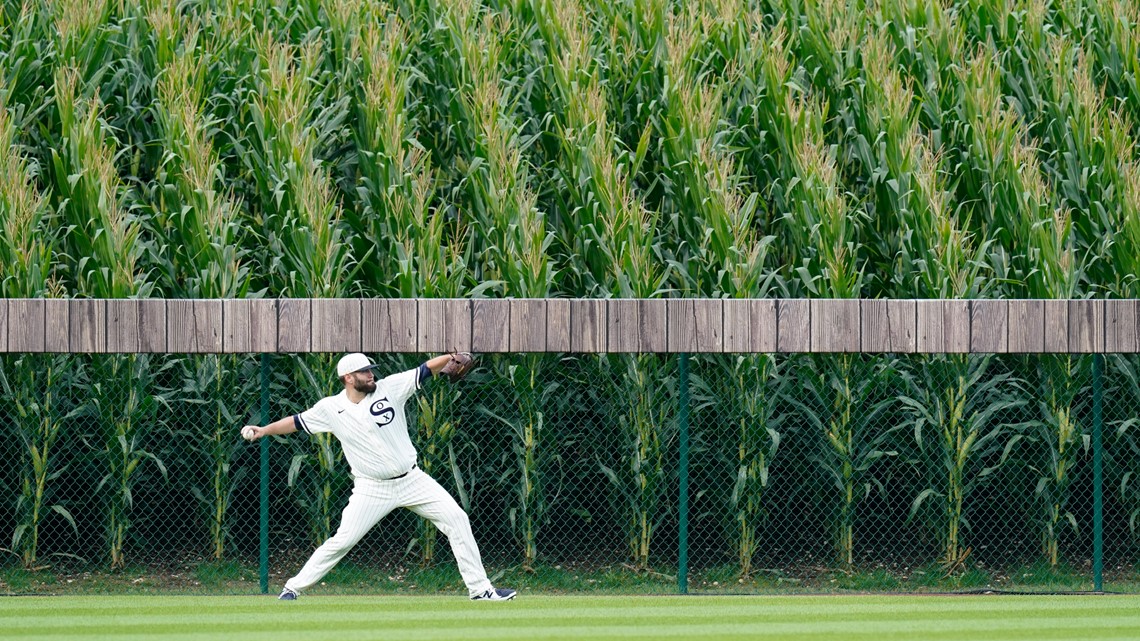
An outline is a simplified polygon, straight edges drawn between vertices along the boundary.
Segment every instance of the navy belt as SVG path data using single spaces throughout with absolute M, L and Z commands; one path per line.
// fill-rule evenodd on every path
M 397 480 L 406 477 L 410 472 L 412 470 L 416 469 L 416 464 L 412 464 L 414 465 L 409 469 L 409 471 L 404 473 L 387 479 L 382 479 L 386 481 Z

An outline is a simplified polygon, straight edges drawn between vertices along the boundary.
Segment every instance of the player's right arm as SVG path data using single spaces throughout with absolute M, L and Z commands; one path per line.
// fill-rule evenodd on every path
M 252 441 L 265 436 L 290 434 L 294 432 L 301 431 L 311 434 L 332 431 L 333 425 L 332 398 L 327 398 L 321 400 L 313 407 L 298 414 L 283 418 L 264 427 L 246 426 L 242 428 L 242 436 L 247 440 Z
M 297 431 L 295 424 L 295 417 L 289 416 L 276 421 L 264 427 L 249 425 L 244 426 L 241 431 L 243 438 L 251 442 L 263 437 L 273 435 L 283 435 L 290 434 Z

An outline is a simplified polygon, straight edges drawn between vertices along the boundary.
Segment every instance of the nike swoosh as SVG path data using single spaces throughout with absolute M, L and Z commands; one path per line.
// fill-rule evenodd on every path
M 338 410 L 338 414 L 342 413 L 346 410 L 341 409 L 343 410 Z

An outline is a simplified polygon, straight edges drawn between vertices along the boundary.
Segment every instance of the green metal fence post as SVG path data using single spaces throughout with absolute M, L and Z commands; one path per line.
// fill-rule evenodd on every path
M 261 438 L 260 443 L 260 514 L 259 539 L 260 588 L 262 594 L 268 594 L 268 567 L 269 563 L 268 548 L 269 485 L 269 438 Z M 267 425 L 270 421 L 269 410 L 270 354 L 261 354 L 261 374 L 260 425 Z
M 1093 515 L 1094 537 L 1093 562 L 1094 590 L 1099 592 L 1103 590 L 1103 489 L 1102 466 L 1102 425 L 1103 419 L 1102 406 L 1104 358 L 1102 354 L 1095 354 L 1093 360 L 1093 431 L 1092 435 L 1093 459 Z
M 688 353 L 681 353 L 679 360 L 679 487 L 678 520 L 679 518 L 678 589 L 680 594 L 687 594 L 688 550 L 688 480 L 689 436 L 689 396 Z

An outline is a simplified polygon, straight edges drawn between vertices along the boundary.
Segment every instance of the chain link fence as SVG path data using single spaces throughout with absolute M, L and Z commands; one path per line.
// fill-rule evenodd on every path
M 461 384 L 432 380 L 407 405 L 422 468 L 450 489 L 468 512 L 489 573 L 496 583 L 522 589 L 557 591 L 602 590 L 632 593 L 986 589 L 1089 590 L 1100 586 L 1102 564 L 1106 590 L 1136 591 L 1140 382 L 1137 356 L 663 355 L 482 355 L 477 370 Z M 25 355 L 0 356 L 0 414 L 6 465 L 0 467 L 0 535 L 7 550 L 0 573 L 0 590 L 8 593 L 125 592 L 257 593 L 276 590 L 335 529 L 352 483 L 340 447 L 331 435 L 274 437 L 251 445 L 240 439 L 239 427 L 296 413 L 337 390 L 333 355 Z M 385 518 L 311 593 L 464 593 L 447 541 L 429 524 L 402 509 Z M 381 355 L 382 373 L 413 368 L 422 356 Z

